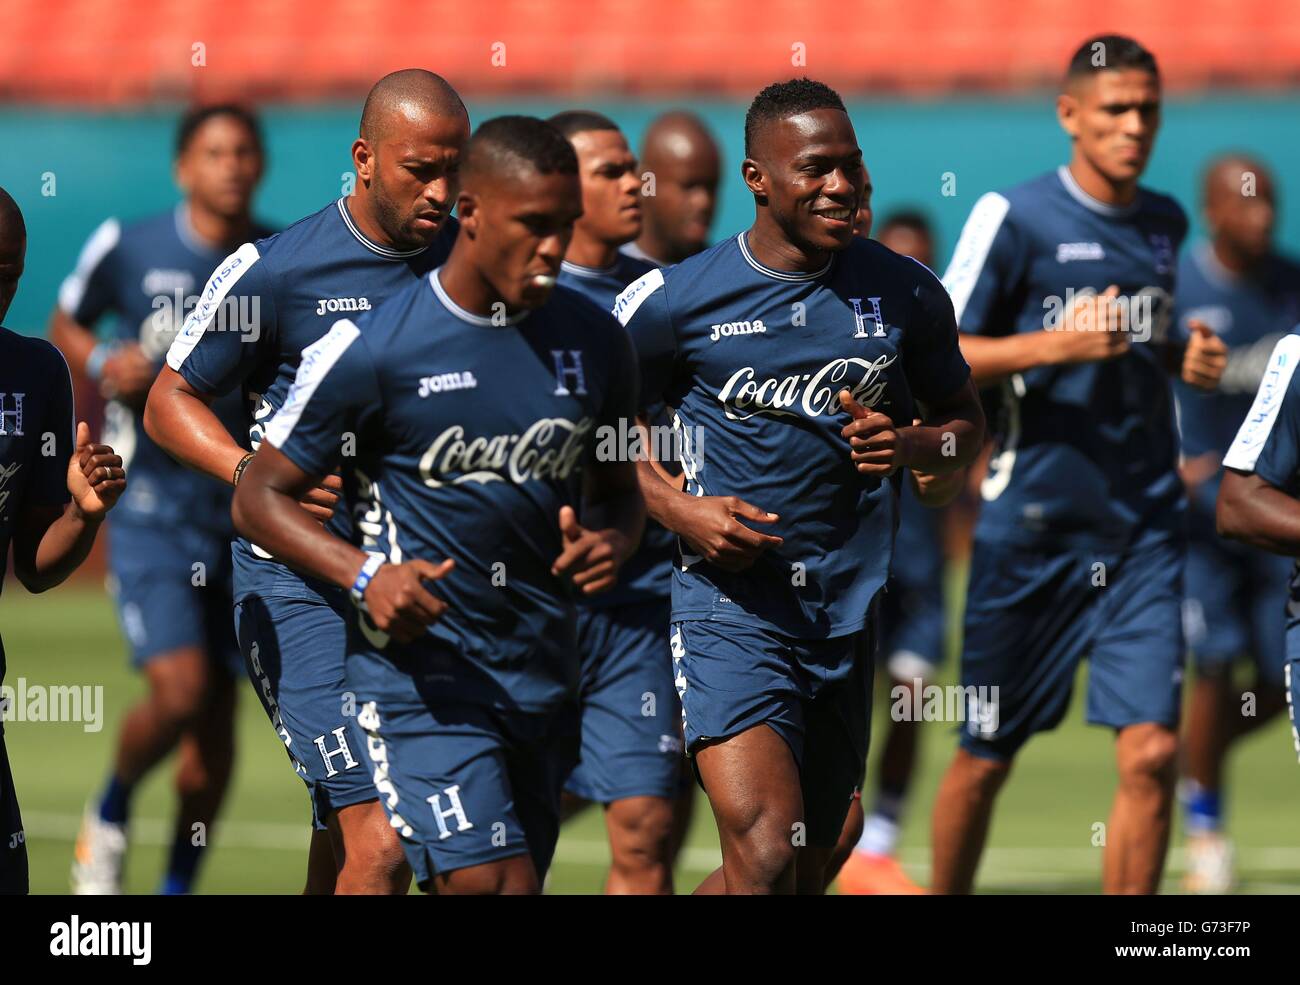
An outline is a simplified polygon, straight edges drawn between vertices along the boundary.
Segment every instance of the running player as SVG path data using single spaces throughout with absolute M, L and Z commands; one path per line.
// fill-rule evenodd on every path
M 891 708 L 898 690 L 917 691 L 932 681 L 943 656 L 944 636 L 942 513 L 920 504 L 909 483 L 904 483 L 900 497 L 900 519 L 890 576 L 881 604 L 881 651 L 888 680 Z M 874 802 L 855 847 L 839 874 L 839 891 L 843 894 L 917 894 L 923 892 L 904 872 L 895 855 L 901 819 L 918 754 L 919 724 L 909 718 L 891 719 L 886 732 Z M 897 211 L 882 221 L 875 237 L 888 248 L 932 268 L 934 264 L 933 234 L 924 215 L 915 211 Z M 860 210 L 858 235 L 870 236 L 870 226 L 861 229 L 865 210 Z M 907 707 L 919 707 L 920 694 Z
M 554 284 L 583 202 L 574 150 L 557 130 L 535 117 L 508 116 L 484 122 L 468 145 L 458 208 L 461 231 L 447 263 L 356 322 L 342 320 L 305 353 L 296 381 L 235 495 L 234 514 L 240 530 L 300 568 L 351 593 L 360 611 L 349 618 L 348 685 L 356 693 L 375 781 L 422 889 L 443 894 L 539 892 L 558 836 L 561 787 L 573 763 L 573 747 L 556 720 L 575 697 L 579 671 L 572 597 L 609 589 L 641 534 L 644 512 L 632 463 L 598 459 L 597 441 L 628 427 L 636 408 L 637 374 L 634 352 L 615 320 L 581 295 Z M 367 519 L 345 540 L 309 520 L 294 502 L 338 465 L 344 467 L 344 500 Z M 573 507 L 581 484 L 581 525 Z
M 639 237 L 622 248 L 628 255 L 662 266 L 675 264 L 706 248 L 715 210 L 720 173 L 720 155 L 716 142 L 703 122 L 692 112 L 676 110 L 664 113 L 651 122 L 642 140 L 641 173 L 653 176 L 653 194 L 646 193 L 643 204 L 644 220 Z
M 1230 744 L 1272 719 L 1284 707 L 1285 593 L 1289 562 L 1272 554 L 1218 538 L 1213 520 L 1223 456 L 1248 411 L 1274 344 L 1300 320 L 1300 266 L 1276 253 L 1271 243 L 1276 209 L 1274 179 L 1264 164 L 1236 153 L 1213 161 L 1204 175 L 1202 207 L 1210 238 L 1181 254 L 1174 322 L 1184 337 L 1189 319 L 1203 320 L 1228 346 L 1228 363 L 1218 392 L 1209 395 L 1184 384 L 1177 386 L 1184 458 L 1183 475 L 1189 492 L 1190 544 L 1185 582 L 1184 625 L 1190 658 L 1196 669 L 1183 739 L 1185 745 L 1183 791 L 1187 834 L 1185 887 L 1193 892 L 1224 893 L 1233 883 L 1231 844 L 1223 833 L 1222 774 Z M 1245 655 L 1253 660 L 1257 675 L 1247 705 L 1232 680 L 1233 662 Z
M 244 244 L 221 264 L 170 350 L 150 396 L 145 421 L 155 439 L 179 461 L 233 486 L 253 455 L 227 435 L 211 408 L 216 397 L 241 389 L 250 404 L 245 424 L 254 450 L 292 383 L 303 349 L 321 337 L 341 312 L 364 312 L 438 265 L 450 249 L 460 153 L 469 131 L 468 115 L 455 91 L 439 76 L 414 68 L 385 75 L 368 94 L 352 156 L 357 178 L 355 190 L 268 240 Z M 301 575 L 243 537 L 234 544 L 236 620 L 239 641 L 253 686 L 311 797 L 314 825 L 307 892 L 406 892 L 411 879 L 401 849 L 383 814 L 361 749 L 349 731 L 355 708 L 343 680 L 345 592 Z M 304 510 L 342 534 L 351 529 L 352 517 L 333 510 L 339 480 L 331 476 L 321 488 L 304 493 Z
M 1290 558 L 1300 558 L 1300 415 L 1300 378 L 1295 371 L 1300 362 L 1300 336 L 1294 331 L 1277 342 L 1252 405 L 1223 461 L 1224 469 L 1218 495 L 1216 515 L 1218 533 L 1225 537 Z M 1287 610 L 1284 678 L 1295 752 L 1300 756 L 1300 644 L 1300 563 L 1295 563 L 1291 572 Z
M 672 893 L 673 798 L 680 787 L 682 753 L 679 733 L 680 707 L 676 695 L 667 640 L 671 575 L 672 535 L 653 523 L 612 591 L 583 602 L 578 611 L 578 644 L 583 663 L 579 699 L 580 760 L 566 784 L 566 814 L 587 801 L 603 804 L 611 851 L 611 868 L 604 887 L 607 893 Z M 587 297 L 608 312 L 623 289 L 656 265 L 619 252 L 619 247 L 634 240 L 642 225 L 642 188 L 635 159 L 616 123 L 600 114 L 580 110 L 561 113 L 547 120 L 574 145 L 581 180 L 583 213 L 576 223 L 559 276 L 559 283 Z
M 829 858 L 864 773 L 874 644 L 873 603 L 891 563 L 899 467 L 948 474 L 962 469 L 978 451 L 983 417 L 958 347 L 951 307 L 939 281 L 922 266 L 852 232 L 867 176 L 852 125 L 839 95 L 821 83 L 800 79 L 768 86 L 747 111 L 742 174 L 756 202 L 752 228 L 665 271 L 652 271 L 623 292 L 616 309 L 641 353 L 646 400 L 661 398 L 677 410 L 685 483 L 670 483 L 649 462 L 639 464 L 649 514 L 680 536 L 681 556 L 674 568 L 672 645 L 689 751 L 718 822 L 724 863 L 700 892 L 822 892 Z
M 61 289 L 50 327 L 50 339 L 61 348 L 76 375 L 95 384 L 106 398 L 105 434 L 131 468 L 133 481 L 108 529 L 111 588 L 135 668 L 144 672 L 148 694 L 125 714 L 107 782 L 87 807 L 75 849 L 71 885 L 77 894 L 120 894 L 132 794 L 146 775 L 176 748 L 179 756 L 175 783 L 178 807 L 161 893 L 176 894 L 190 891 L 233 769 L 235 686 L 241 663 L 231 621 L 230 489 L 179 465 L 145 433 L 140 421 L 149 387 L 198 292 L 220 262 L 238 244 L 270 233 L 251 217 L 252 198 L 264 166 L 258 120 L 239 106 L 217 105 L 195 109 L 181 118 L 174 171 L 185 201 L 161 215 L 126 224 L 110 217 L 93 233 Z M 213 407 L 227 431 L 239 434 L 240 404 L 235 394 Z M 94 328 L 108 316 L 112 323 L 102 341 Z
M 1104 36 L 1085 41 L 1071 60 L 1056 112 L 1074 147 L 1069 164 L 1002 194 L 986 193 L 971 211 L 945 279 L 962 331 L 962 349 L 980 386 L 1002 382 L 1000 442 L 984 480 L 966 606 L 962 682 L 968 693 L 968 715 L 960 749 L 945 776 L 934 808 L 933 891 L 947 893 L 970 891 L 996 797 L 1019 749 L 1034 733 L 1054 728 L 1066 712 L 1080 658 L 1090 656 L 1088 720 L 1114 729 L 1120 780 L 1106 833 L 1102 885 L 1107 892 L 1150 893 L 1158 887 L 1169 835 L 1183 649 L 1180 619 L 1185 517 L 1169 374 L 1212 389 L 1224 365 L 1224 345 L 1197 321 L 1185 346 L 1167 338 L 1177 252 L 1188 223 L 1174 200 L 1139 186 L 1160 123 L 1161 89 L 1155 58 L 1131 38 Z
M 56 348 L 44 340 L 25 337 L 0 326 L 0 572 L 7 566 L 12 545 L 13 573 L 27 590 L 39 594 L 63 582 L 87 557 L 106 513 L 114 506 L 126 486 L 123 460 L 107 445 L 90 443 L 87 423 L 75 423 L 72 386 L 67 364 Z M 0 895 L 27 894 L 29 887 L 26 839 L 4 741 L 3 716 L 0 716 Z M 26 251 L 26 229 L 20 209 L 4 188 L 0 190 L 0 324 L 10 307 L 23 271 Z M 0 640 L 0 683 L 5 675 L 6 657 Z

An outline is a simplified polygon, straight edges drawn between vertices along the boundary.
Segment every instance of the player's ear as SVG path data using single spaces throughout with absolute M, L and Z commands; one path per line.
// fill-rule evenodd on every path
M 1079 128 L 1079 117 L 1080 103 L 1076 96 L 1069 92 L 1062 92 L 1057 96 L 1056 105 L 1058 121 L 1067 134 L 1073 138 L 1078 136 Z
M 463 190 L 458 194 L 455 210 L 462 231 L 471 239 L 476 236 L 479 219 L 477 212 L 477 198 L 471 193 Z
M 768 192 L 765 173 L 759 163 L 749 157 L 741 162 L 741 170 L 742 178 L 751 191 L 759 200 L 765 204 Z
M 355 170 L 360 181 L 368 185 L 373 177 L 374 165 L 374 156 L 369 144 L 364 138 L 358 137 L 352 145 L 352 158 Z

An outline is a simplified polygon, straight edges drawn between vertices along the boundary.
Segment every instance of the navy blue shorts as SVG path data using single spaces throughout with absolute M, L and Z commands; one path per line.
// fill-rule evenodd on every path
M 787 742 L 799 766 L 808 845 L 831 848 L 837 841 L 850 804 L 864 778 L 870 726 L 875 634 L 874 617 L 867 627 L 849 636 L 813 641 L 788 638 L 756 626 L 708 620 L 675 622 L 671 639 L 678 691 L 682 702 L 687 752 L 693 755 L 702 743 L 733 736 L 765 723 Z
M 179 526 L 159 530 L 155 525 L 111 520 L 108 526 L 110 567 L 109 588 L 116 604 L 119 621 L 131 651 L 133 666 L 138 669 L 159 656 L 186 647 L 199 647 L 206 652 L 212 665 L 237 678 L 243 666 L 232 623 L 232 567 L 229 538 L 191 527 Z
M 1183 610 L 1184 630 L 1191 661 L 1202 673 L 1222 672 L 1236 659 L 1248 655 L 1254 660 L 1261 679 L 1272 681 L 1281 687 L 1285 657 L 1286 605 L 1292 560 L 1209 535 L 1194 538 L 1189 546 Z
M 28 860 L 25 841 L 26 837 L 20 813 L 11 769 L 8 760 L 3 728 L 0 723 L 0 895 L 26 895 L 29 890 Z
M 579 761 L 564 788 L 572 794 L 603 804 L 634 796 L 674 797 L 680 789 L 683 753 L 680 706 L 673 680 L 672 656 L 668 641 L 671 602 L 666 597 L 608 607 L 580 607 L 578 614 L 578 640 L 582 661 L 577 730 L 580 735 Z
M 916 678 L 930 680 L 942 662 L 944 649 L 945 619 L 941 581 L 922 585 L 911 584 L 891 576 L 881 599 L 881 656 L 889 673 L 896 679 L 909 682 Z
M 502 711 L 453 700 L 441 700 L 432 692 L 420 700 L 364 697 L 356 722 L 366 737 L 366 752 L 375 785 L 421 889 L 430 890 L 434 875 L 527 854 L 531 857 L 540 885 L 551 863 L 559 833 L 561 788 L 574 762 L 573 732 L 559 726 L 560 713 Z
M 1298 759 L 1300 759 L 1300 624 L 1286 628 L 1286 661 L 1283 669 L 1287 703 L 1294 749 Z
M 1090 661 L 1086 720 L 1115 728 L 1146 722 L 1177 726 L 1184 648 L 1180 613 L 1184 562 L 1183 542 L 1166 541 L 1122 554 L 1093 550 L 1038 551 L 977 540 L 971 561 L 961 673 L 968 711 L 961 745 L 973 754 L 1008 762 L 1032 734 L 1053 729 L 1067 711 L 1078 666 L 1086 656 Z
M 378 798 L 355 724 L 358 706 L 344 679 L 346 632 L 341 607 L 348 603 L 339 591 L 336 606 L 328 604 L 304 587 L 299 597 L 245 594 L 235 606 L 238 637 L 250 680 L 298 775 L 305 781 L 312 801 L 314 827 L 323 830 L 331 811 Z

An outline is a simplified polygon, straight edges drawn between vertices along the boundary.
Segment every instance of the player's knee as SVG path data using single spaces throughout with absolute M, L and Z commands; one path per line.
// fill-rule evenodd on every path
M 439 888 L 439 892 L 454 895 L 535 895 L 540 893 L 540 886 L 532 866 L 525 855 L 518 860 L 512 859 L 503 862 L 474 866 L 449 873 Z
M 611 808 L 608 816 L 611 839 L 613 867 L 624 872 L 638 872 L 666 865 L 672 843 L 673 825 L 673 802 L 665 798 L 645 798 L 635 811 Z
M 736 861 L 742 865 L 751 879 L 756 882 L 774 884 L 793 869 L 797 855 L 798 831 L 792 826 L 787 826 L 777 823 L 759 823 L 734 842 Z
M 997 793 L 1008 777 L 1012 766 L 1012 762 L 967 754 L 963 756 L 964 770 L 971 786 L 981 795 L 990 796 Z
M 188 726 L 196 722 L 203 711 L 206 687 L 206 675 L 200 671 L 184 665 L 177 665 L 152 677 L 151 700 L 158 714 L 172 724 Z
M 1133 727 L 1138 730 L 1123 736 L 1124 746 L 1121 762 L 1121 772 L 1127 780 L 1154 780 L 1165 781 L 1173 778 L 1178 752 L 1178 736 L 1173 730 L 1162 726 L 1146 725 Z

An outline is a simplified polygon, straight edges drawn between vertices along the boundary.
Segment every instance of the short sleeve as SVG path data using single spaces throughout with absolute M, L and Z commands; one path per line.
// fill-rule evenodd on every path
M 643 406 L 661 402 L 672 377 L 676 352 L 676 340 L 667 300 L 663 271 L 657 268 L 648 272 L 625 289 L 614 302 L 613 314 L 626 329 L 633 348 L 640 375 L 640 402 Z
M 1289 335 L 1279 341 L 1274 350 L 1254 401 L 1223 461 L 1224 466 L 1240 472 L 1255 473 L 1276 488 L 1286 488 L 1292 485 L 1300 466 L 1300 378 L 1295 371 L 1300 359 L 1300 335 Z
M 915 397 L 924 402 L 938 401 L 956 392 L 970 378 L 970 369 L 961 353 L 953 305 L 943 286 L 933 274 L 921 264 L 909 258 L 904 258 L 917 268 L 918 280 L 914 292 L 916 304 L 913 321 L 908 324 L 903 347 L 904 369 L 910 387 Z
M 254 243 L 246 243 L 218 265 L 166 354 L 167 364 L 197 390 L 212 395 L 226 394 L 240 384 L 259 363 L 276 339 L 276 316 L 275 301 L 266 265 Z
M 25 506 L 46 505 L 61 506 L 71 499 L 66 483 L 69 461 L 75 449 L 75 426 L 73 389 L 69 369 L 61 353 L 52 346 L 48 346 L 47 371 L 45 375 L 46 401 L 36 453 L 31 463 L 32 475 L 25 492 Z
M 956 322 L 962 332 L 989 335 L 1005 335 L 1011 332 L 1013 315 L 1009 302 L 1019 281 L 1020 248 L 1013 224 L 1009 221 L 1010 201 L 998 193 L 987 193 L 979 199 L 967 219 L 943 280 L 943 285 L 950 296 Z
M 297 375 L 283 405 L 267 426 L 264 440 L 278 449 L 305 472 L 319 476 L 333 471 L 342 455 L 344 434 L 358 434 L 383 405 L 373 362 L 357 325 L 348 319 L 336 321 L 328 333 L 303 351 Z
M 117 219 L 111 218 L 101 224 L 92 234 L 83 246 L 74 269 L 61 284 L 58 297 L 59 308 L 76 322 L 89 327 L 116 304 L 114 290 L 114 272 L 121 235 L 121 227 Z

